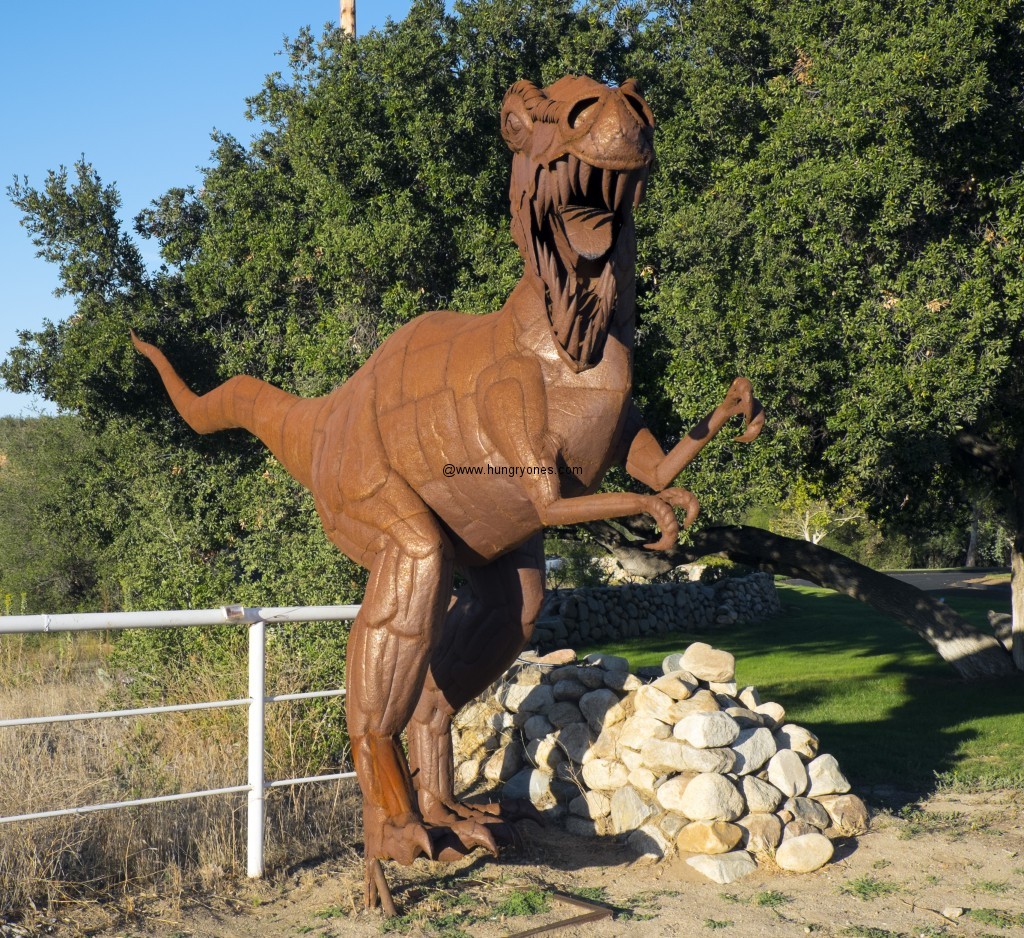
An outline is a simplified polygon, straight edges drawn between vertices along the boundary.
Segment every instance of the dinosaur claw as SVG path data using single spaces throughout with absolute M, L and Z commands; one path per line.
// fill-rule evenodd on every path
M 752 416 L 748 415 L 747 425 L 742 433 L 735 437 L 735 442 L 747 443 L 751 442 L 757 438 L 764 426 L 765 422 L 765 412 L 763 406 L 755 399 L 753 399 L 753 405 L 751 408 Z

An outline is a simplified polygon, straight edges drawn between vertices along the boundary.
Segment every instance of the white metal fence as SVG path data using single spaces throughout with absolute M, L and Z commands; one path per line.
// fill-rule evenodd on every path
M 0 719 L 0 728 L 241 706 L 248 707 L 248 733 L 247 784 L 116 802 L 87 805 L 2 817 L 0 824 L 241 792 L 247 792 L 247 873 L 251 878 L 264 875 L 265 797 L 268 789 L 312 782 L 332 781 L 355 777 L 352 772 L 267 781 L 264 774 L 264 720 L 266 704 L 283 701 L 344 696 L 344 689 L 267 696 L 265 689 L 265 648 L 267 624 L 337 621 L 355 619 L 359 605 L 338 606 L 272 607 L 256 608 L 229 606 L 218 609 L 48 615 L 0 616 L 0 634 L 45 633 L 142 628 L 208 627 L 242 623 L 248 626 L 248 698 L 99 712 Z

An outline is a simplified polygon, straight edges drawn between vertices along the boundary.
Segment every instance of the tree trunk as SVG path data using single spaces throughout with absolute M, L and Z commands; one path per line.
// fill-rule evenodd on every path
M 1012 659 L 1017 669 L 1024 670 L 1024 531 L 1017 531 L 1011 540 L 1011 600 L 1012 622 Z
M 965 561 L 965 567 L 972 568 L 977 565 L 977 553 L 979 533 L 980 511 L 979 507 L 975 505 L 972 512 L 972 520 L 969 533 L 969 541 Z
M 692 542 L 661 554 L 666 566 L 673 567 L 719 552 L 734 561 L 775 573 L 808 580 L 864 602 L 877 611 L 904 623 L 931 645 L 941 657 L 964 679 L 1004 676 L 1018 673 L 1011 658 L 995 637 L 977 630 L 948 606 L 933 599 L 916 587 L 871 569 L 827 548 L 752 527 L 738 525 L 707 528 L 692 536 Z M 603 521 L 587 525 L 601 543 L 627 540 L 619 531 Z M 1022 605 L 1020 622 L 1024 622 L 1024 559 L 1017 555 L 1020 562 L 1019 588 Z M 1014 632 L 1015 641 L 1024 636 Z

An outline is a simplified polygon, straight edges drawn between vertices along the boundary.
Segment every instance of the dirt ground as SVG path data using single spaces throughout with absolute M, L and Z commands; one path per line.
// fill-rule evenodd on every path
M 834 861 L 815 874 L 797 875 L 763 868 L 727 887 L 706 880 L 678 858 L 657 864 L 636 863 L 621 844 L 581 840 L 556 830 L 527 829 L 523 844 L 496 861 L 476 854 L 453 867 L 420 860 L 408 870 L 389 865 L 388 874 L 401 917 L 390 920 L 362 910 L 361 865 L 355 854 L 279 874 L 273 882 L 240 885 L 235 890 L 178 905 L 143 900 L 136 915 L 117 927 L 101 923 L 105 910 L 97 909 L 89 922 L 54 924 L 44 933 L 119 938 L 268 938 L 308 935 L 318 938 L 358 938 L 388 934 L 445 938 L 509 936 L 579 914 L 584 910 L 553 900 L 546 910 L 529 913 L 529 900 L 544 891 L 591 899 L 613 912 L 610 918 L 547 932 L 567 938 L 698 935 L 715 931 L 725 938 L 802 935 L 892 938 L 899 936 L 1024 936 L 1024 790 L 998 792 L 944 795 L 875 814 L 872 830 L 858 839 L 837 839 Z M 529 914 L 510 915 L 517 904 Z

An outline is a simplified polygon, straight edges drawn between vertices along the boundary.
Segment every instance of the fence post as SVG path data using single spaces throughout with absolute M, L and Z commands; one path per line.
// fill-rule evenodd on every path
M 249 624 L 248 689 L 250 698 L 248 716 L 248 781 L 249 787 L 247 801 L 247 875 L 252 878 L 264 876 L 265 785 L 264 766 L 265 663 L 265 621 L 256 621 Z

